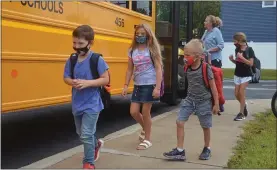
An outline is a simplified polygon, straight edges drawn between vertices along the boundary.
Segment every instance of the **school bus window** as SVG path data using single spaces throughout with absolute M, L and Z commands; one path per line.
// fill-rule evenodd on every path
M 129 1 L 109 1 L 109 2 L 114 4 L 125 8 L 129 8 Z
M 133 10 L 140 13 L 145 15 L 152 16 L 152 1 L 132 1 L 132 10 Z

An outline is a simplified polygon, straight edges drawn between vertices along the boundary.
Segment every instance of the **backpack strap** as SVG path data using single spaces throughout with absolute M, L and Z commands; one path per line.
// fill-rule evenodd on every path
M 71 54 L 69 60 L 70 58 L 70 64 L 71 78 L 74 79 L 74 68 L 77 62 L 78 56 L 76 53 L 73 53 Z
M 133 49 L 131 49 L 130 54 L 132 56 L 130 56 L 132 60 L 132 61 L 134 65 L 133 58 Z
M 246 57 L 247 61 L 249 58 L 249 52 L 250 48 L 251 48 L 253 47 L 249 47 L 247 44 L 247 47 L 245 51 L 246 55 Z M 250 70 L 252 75 L 256 72 L 255 68 L 254 63 L 253 64 L 253 66 L 250 66 Z M 253 60 L 254 60 L 253 63 L 255 61 L 255 56 L 253 56 Z
M 99 58 L 101 55 L 102 54 L 94 53 L 93 53 L 90 59 L 90 67 L 92 75 L 94 79 L 98 79 L 100 77 L 98 71 L 98 64 Z
M 249 48 L 251 48 L 247 46 L 246 50 L 245 48 L 246 58 L 249 59 Z
M 188 66 L 184 66 L 184 72 L 186 73 L 189 67 Z
M 206 62 L 202 62 L 202 70 L 204 83 L 207 89 L 208 87 L 209 89 L 209 85 L 208 72 L 208 67 Z
M 90 67 L 92 75 L 94 79 L 98 79 L 100 76 L 98 72 L 98 62 L 101 55 L 102 57 L 102 54 L 97 53 L 93 53 L 90 59 Z M 108 85 L 105 85 L 109 87 L 110 85 L 110 75 L 108 71 L 109 77 L 109 81 Z

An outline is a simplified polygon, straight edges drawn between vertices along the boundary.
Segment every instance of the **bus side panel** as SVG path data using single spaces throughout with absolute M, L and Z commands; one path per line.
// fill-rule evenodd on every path
M 70 102 L 71 88 L 63 82 L 64 65 L 69 56 L 73 52 L 72 45 L 72 30 L 81 24 L 87 24 L 92 26 L 96 32 L 94 45 L 92 50 L 102 54 L 110 67 L 112 94 L 120 94 L 124 83 L 126 69 L 128 60 L 127 51 L 131 42 L 135 25 L 144 22 L 152 23 L 145 17 L 139 18 L 140 15 L 135 16 L 127 13 L 115 11 L 106 3 L 95 4 L 84 2 L 61 2 L 63 10 L 59 12 L 60 9 L 56 9 L 60 2 L 48 2 L 48 9 L 44 10 L 47 3 L 41 2 L 36 2 L 23 1 L 19 2 L 2 2 L 2 72 L 2 113 L 9 111 L 26 109 Z M 114 23 L 115 16 L 123 17 L 126 27 L 120 27 Z M 55 4 L 53 10 L 50 4 Z

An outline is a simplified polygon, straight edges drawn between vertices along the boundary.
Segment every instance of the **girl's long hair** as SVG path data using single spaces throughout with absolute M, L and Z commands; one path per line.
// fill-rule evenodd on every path
M 135 30 L 132 43 L 130 47 L 131 50 L 135 50 L 138 46 L 139 45 L 136 41 L 136 33 L 139 28 L 143 28 L 146 32 L 147 39 L 147 43 L 146 44 L 148 48 L 150 51 L 152 57 L 155 63 L 157 62 L 161 64 L 162 67 L 163 65 L 162 59 L 160 46 L 156 37 L 154 33 L 151 29 L 147 24 L 139 24 L 135 29 Z

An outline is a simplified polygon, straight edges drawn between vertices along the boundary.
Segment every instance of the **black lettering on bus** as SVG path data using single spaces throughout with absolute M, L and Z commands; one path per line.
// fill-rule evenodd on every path
M 48 1 L 48 9 L 51 13 L 52 12 L 54 7 L 53 3 L 56 3 L 52 1 Z
M 42 10 L 46 10 L 47 8 L 47 1 L 41 1 L 41 6 Z M 45 6 L 43 6 L 44 3 Z
M 29 1 L 27 1 L 27 2 L 29 6 L 29 7 L 33 7 L 34 5 L 35 4 Z
M 63 2 L 59 2 L 59 13 L 62 14 L 63 14 Z
M 21 1 L 21 3 L 24 7 L 27 3 L 26 1 Z
M 56 8 L 58 8 L 55 0 L 54 3 L 54 11 L 55 13 L 59 13 L 58 9 Z
M 34 1 L 34 7 L 40 9 L 40 2 L 42 1 Z
M 21 3 L 23 6 L 27 6 L 33 8 L 41 9 L 45 11 L 46 10 L 50 11 L 48 12 L 53 12 L 61 14 L 63 14 L 63 2 L 59 1 L 61 2 L 55 1 L 41 1 L 35 0 L 33 1 L 21 1 Z

